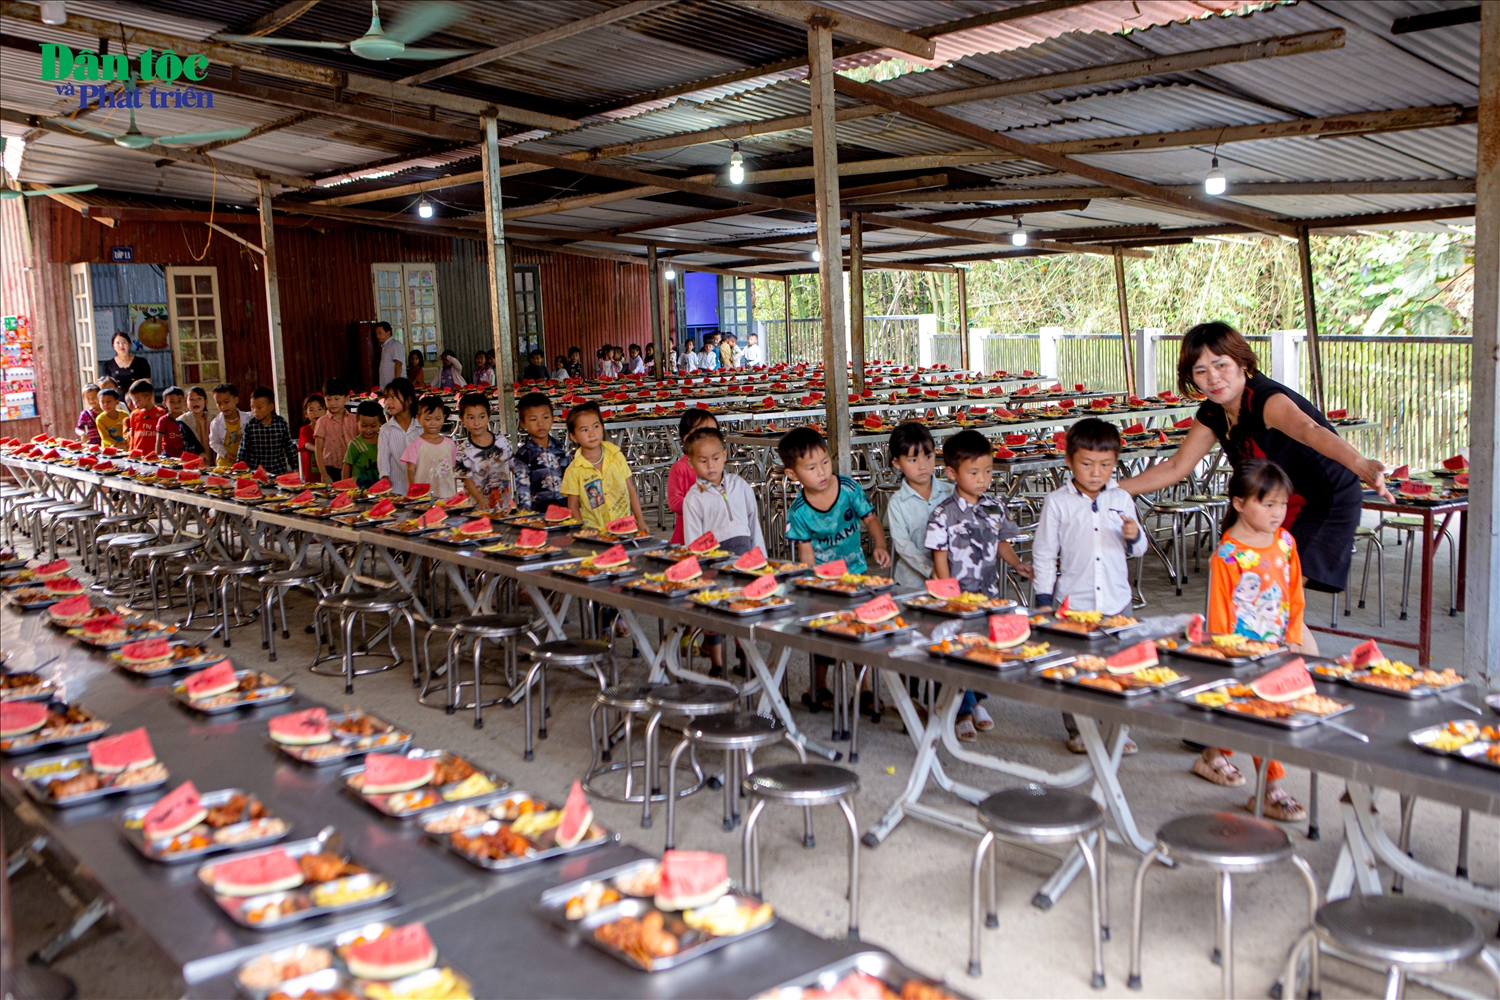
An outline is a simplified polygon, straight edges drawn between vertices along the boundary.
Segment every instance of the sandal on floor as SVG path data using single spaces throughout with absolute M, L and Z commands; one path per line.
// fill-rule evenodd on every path
M 1280 787 L 1272 787 L 1267 790 L 1263 814 L 1266 819 L 1281 822 L 1296 822 L 1306 819 L 1307 815 L 1305 808 Z M 1255 799 L 1253 795 L 1245 805 L 1246 810 L 1253 813 L 1255 809 Z
M 1193 773 L 1217 785 L 1225 787 L 1239 787 L 1247 783 L 1244 775 L 1222 755 L 1216 756 L 1212 762 L 1206 760 L 1200 755 L 1194 762 L 1192 766 Z
M 976 704 L 973 710 L 972 717 L 975 729 L 981 732 L 988 732 L 994 728 L 994 721 L 987 712 L 981 705 Z
M 1127 737 L 1122 750 L 1122 756 L 1130 756 L 1138 753 L 1139 749 L 1134 740 Z
M 977 741 L 977 733 L 972 718 L 968 716 L 957 718 L 955 726 L 956 737 L 962 742 L 971 743 Z
M 1066 747 L 1071 753 L 1078 754 L 1085 754 L 1087 750 L 1085 743 L 1081 735 L 1070 737 L 1066 742 Z

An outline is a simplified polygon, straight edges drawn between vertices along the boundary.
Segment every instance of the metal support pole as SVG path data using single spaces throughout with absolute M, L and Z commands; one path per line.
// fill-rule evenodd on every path
M 499 432 L 508 435 L 516 425 L 514 406 L 514 384 L 517 378 L 516 351 L 512 310 L 513 306 L 512 281 L 504 235 L 497 119 L 486 116 L 482 120 L 485 139 L 482 148 L 483 183 L 490 289 L 492 340 L 494 344 Z
M 1137 385 L 1131 353 L 1132 333 L 1130 323 L 1124 265 L 1124 257 L 1116 247 L 1113 254 L 1114 271 L 1122 344 L 1122 355 L 1127 393 L 1133 397 L 1137 392 Z
M 275 243 L 270 183 L 262 178 L 258 183 L 258 203 L 265 270 L 265 280 L 271 360 L 271 377 L 276 399 L 277 409 L 284 414 L 289 422 L 295 421 L 299 415 L 288 394 Z
M 969 323 L 966 280 L 966 272 L 965 268 L 959 268 L 956 275 L 957 284 L 959 315 L 959 331 L 960 367 L 966 370 L 970 368 Z
M 1468 676 L 1492 690 L 1500 673 L 1500 613 L 1493 596 L 1500 592 L 1500 447 L 1500 8 L 1487 3 L 1482 6 L 1476 201 L 1470 425 L 1470 506 L 1465 518 L 1467 545 L 1464 585 L 1466 589 L 1465 664 Z
M 849 229 L 850 249 L 850 283 L 851 363 L 854 393 L 863 393 L 865 386 L 865 370 L 866 360 L 864 314 L 864 277 L 861 216 L 857 212 L 850 215 Z
M 657 359 L 655 377 L 659 378 L 663 377 L 668 356 L 666 346 L 662 288 L 659 260 L 656 245 L 652 242 L 647 248 L 648 281 L 652 339 Z
M 1315 291 L 1310 254 L 1309 234 L 1307 227 L 1298 227 L 1298 247 L 1310 380 L 1313 401 L 1320 411 L 1326 409 L 1320 347 L 1318 340 Z
M 791 324 L 792 320 L 790 276 L 785 276 L 783 280 L 783 301 L 785 320 L 784 329 L 786 350 L 785 361 L 789 366 L 792 362 L 792 331 Z
M 837 161 L 832 30 L 829 23 L 821 17 L 811 20 L 808 29 L 809 74 L 808 79 L 811 95 L 812 143 L 818 244 L 820 253 L 819 272 L 823 366 L 828 411 L 826 425 L 830 454 L 834 456 L 836 473 L 849 475 L 852 465 L 850 442 L 851 427 L 848 396 L 848 360 L 844 337 L 845 323 L 842 271 L 841 222 Z

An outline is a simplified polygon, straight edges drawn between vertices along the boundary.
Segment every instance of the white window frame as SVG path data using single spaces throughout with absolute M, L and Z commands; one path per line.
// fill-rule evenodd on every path
M 438 280 L 435 263 L 402 263 L 387 262 L 371 264 L 372 295 L 375 304 L 376 318 L 390 323 L 394 337 L 404 345 L 398 375 L 403 375 L 410 350 L 419 349 L 423 351 L 425 376 L 431 380 L 437 373 L 438 357 L 444 346 L 440 305 L 438 299 Z M 380 273 L 399 275 L 400 304 L 381 303 L 381 288 L 391 291 L 391 283 L 380 285 Z M 430 289 L 431 303 L 413 301 L 414 295 Z M 430 310 L 431 316 L 418 315 L 417 310 Z M 425 286 L 421 280 L 424 273 L 430 277 Z
M 523 368 L 531 350 L 544 350 L 544 364 L 550 368 L 550 359 L 545 358 L 540 266 L 533 264 L 514 265 L 512 278 L 516 323 L 515 334 L 520 353 L 517 360 Z
M 224 355 L 225 338 L 222 308 L 215 266 L 167 266 L 165 272 L 169 321 L 169 332 L 174 368 L 175 384 L 185 389 L 195 385 L 211 389 L 227 380 L 228 371 Z M 190 361 L 185 358 L 179 326 L 181 320 L 197 323 L 203 319 L 212 319 L 215 327 L 212 338 L 201 336 L 201 329 L 195 326 L 193 341 L 197 358 Z M 179 317 L 177 277 L 187 277 L 192 281 L 194 288 L 192 294 L 184 297 L 195 299 L 194 315 Z M 203 315 L 199 306 L 205 297 L 198 288 L 198 278 L 206 276 L 209 280 L 213 309 L 211 317 Z M 201 352 L 201 345 L 210 339 L 215 343 L 216 358 L 204 362 Z M 217 365 L 217 375 L 212 378 L 202 378 L 201 367 L 206 364 Z M 189 364 L 199 367 L 199 379 L 188 379 L 186 368 Z
M 85 263 L 69 264 L 70 286 L 76 357 L 80 376 L 80 386 L 98 381 L 97 347 L 94 337 L 93 309 L 89 265 Z

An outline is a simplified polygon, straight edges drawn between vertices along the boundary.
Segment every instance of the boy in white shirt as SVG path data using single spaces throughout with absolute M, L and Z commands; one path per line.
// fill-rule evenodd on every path
M 697 475 L 696 483 L 689 488 L 683 499 L 684 540 L 691 541 L 708 532 L 713 532 L 719 547 L 737 556 L 765 545 L 754 490 L 741 476 L 723 471 L 728 453 L 722 433 L 714 426 L 701 426 L 687 436 L 683 444 L 684 452 Z M 723 675 L 723 636 L 706 632 L 703 641 L 708 653 L 712 676 Z
M 1113 424 L 1090 416 L 1073 425 L 1066 434 L 1066 462 L 1073 478 L 1046 498 L 1033 540 L 1033 611 L 1048 611 L 1065 597 L 1073 611 L 1100 610 L 1105 616 L 1128 613 L 1133 606 L 1127 559 L 1143 554 L 1148 540 L 1138 521 L 1134 498 L 1112 480 L 1121 447 L 1120 430 Z M 1069 734 L 1068 749 L 1077 754 L 1086 751 L 1071 714 L 1062 717 Z M 1134 741 L 1127 741 L 1125 753 L 1135 753 Z

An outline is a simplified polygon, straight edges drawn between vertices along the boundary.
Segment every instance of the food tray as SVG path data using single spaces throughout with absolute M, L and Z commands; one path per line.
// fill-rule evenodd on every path
M 1074 670 L 1066 663 L 1055 663 L 1034 668 L 1033 674 L 1041 679 L 1095 693 L 1130 699 L 1152 695 L 1189 682 L 1193 679 L 1187 675 L 1179 675 L 1174 679 L 1162 682 L 1137 682 L 1132 675 L 1110 675 L 1105 671 L 1083 671 L 1068 677 L 1046 677 L 1047 672 L 1055 670 Z M 1095 686 L 1083 682 L 1082 677 L 1108 676 L 1123 683 L 1127 678 L 1140 686 L 1129 686 L 1120 691 Z
M 213 842 L 203 847 L 170 851 L 166 850 L 174 838 L 147 839 L 142 828 L 143 819 L 153 806 L 143 805 L 129 808 L 121 815 L 121 827 L 124 836 L 146 859 L 166 864 L 178 864 L 213 855 L 261 847 L 282 839 L 289 834 L 292 824 L 269 812 L 261 819 L 279 819 L 284 826 L 279 831 L 236 843 Z M 200 804 L 208 809 L 225 804 L 237 795 L 252 801 L 258 801 L 258 797 L 242 789 L 228 788 L 200 794 Z M 247 820 L 212 830 L 205 822 L 178 836 L 201 832 L 212 838 L 215 833 L 247 829 L 254 820 Z
M 196 645 L 183 642 L 172 642 L 173 658 L 151 669 L 139 669 L 125 663 L 119 650 L 108 655 L 114 665 L 128 675 L 150 678 L 196 667 L 213 665 L 225 657 L 211 650 L 205 645 Z M 178 656 L 177 650 L 194 651 L 191 655 Z
M 48 595 L 44 588 L 39 586 L 26 586 L 28 587 L 11 589 L 6 592 L 7 601 L 13 607 L 21 611 L 28 611 L 44 609 L 76 595 Z
M 1288 718 L 1265 718 L 1230 710 L 1224 706 L 1213 706 L 1198 704 L 1193 697 L 1199 693 L 1245 683 L 1233 678 L 1220 678 L 1211 682 L 1178 692 L 1176 699 L 1186 706 L 1205 711 L 1211 711 L 1231 717 L 1292 730 L 1300 730 L 1315 726 L 1325 719 L 1333 719 L 1353 711 L 1355 705 L 1347 704 L 1340 710 L 1322 716 L 1309 713 L 1299 713 Z M 1250 700 L 1239 697 L 1239 701 Z
M 1486 726 L 1482 728 L 1479 724 L 1468 720 L 1455 720 L 1446 724 L 1426 726 L 1408 733 L 1407 740 L 1425 752 L 1440 756 L 1455 757 L 1482 766 L 1500 770 L 1500 761 L 1495 761 L 1488 756 L 1489 750 L 1498 744 L 1496 740 L 1489 738 L 1495 734 L 1495 727 Z M 1452 729 L 1453 725 L 1473 730 L 1475 736 L 1469 743 L 1450 749 L 1445 749 L 1432 745 L 1433 740 Z
M 75 627 L 69 628 L 66 633 L 83 644 L 100 650 L 115 650 L 129 643 L 154 638 L 169 638 L 179 631 L 179 627 L 153 620 L 127 621 L 123 623 L 128 634 L 122 638 L 100 640 L 83 636 L 81 628 Z
M 445 526 L 445 530 L 427 536 L 427 540 L 459 548 L 477 546 L 490 542 L 501 540 L 502 532 L 493 529 L 485 534 L 464 534 L 453 528 Z
M 247 677 L 256 678 L 257 686 L 251 690 L 236 689 L 205 699 L 194 700 L 185 694 L 185 683 L 173 686 L 173 695 L 179 703 L 194 711 L 206 714 L 219 714 L 243 708 L 282 703 L 291 699 L 295 694 L 295 688 L 267 674 L 254 670 L 237 670 L 234 675 L 242 684 Z
M 578 844 L 567 848 L 557 847 L 555 839 L 556 827 L 530 839 L 535 846 L 521 855 L 498 859 L 477 856 L 454 845 L 451 834 L 428 830 L 428 826 L 449 816 L 465 806 L 454 806 L 431 811 L 424 819 L 423 825 L 426 836 L 447 850 L 473 865 L 491 871 L 505 871 L 535 864 L 548 859 L 587 851 L 618 840 L 621 835 L 593 822 L 588 833 Z M 506 805 L 533 800 L 528 792 L 511 792 L 485 809 L 493 817 L 484 823 L 462 828 L 461 833 L 469 837 L 494 833 L 503 827 L 510 828 L 512 820 L 504 819 Z M 538 809 L 552 809 L 549 803 L 537 802 Z
M 715 585 L 700 578 L 684 585 L 676 587 L 668 592 L 660 589 L 666 585 L 666 581 L 655 581 L 644 579 L 636 579 L 623 584 L 623 588 L 670 599 L 687 596 L 697 591 L 711 588 Z
M 871 642 L 915 631 L 917 626 L 910 623 L 883 629 L 871 633 L 851 636 L 829 631 L 826 626 L 811 624 L 819 620 L 834 617 L 833 613 L 800 617 L 797 621 L 805 629 L 838 638 L 861 643 Z M 880 625 L 891 625 L 894 619 Z
M 824 580 L 814 577 L 802 577 L 790 581 L 797 587 L 835 597 L 848 598 L 867 596 L 890 590 L 894 587 L 894 581 L 890 580 L 883 584 L 872 586 L 864 583 L 854 584 L 846 584 L 833 580 Z M 851 586 L 856 588 L 852 590 L 842 589 Z
M 416 808 L 403 810 L 393 808 L 387 803 L 391 796 L 406 793 L 383 793 L 376 795 L 366 795 L 350 782 L 355 775 L 363 775 L 365 768 L 363 764 L 349 767 L 339 773 L 348 790 L 372 808 L 388 817 L 403 819 L 422 817 L 445 807 L 457 805 L 477 805 L 489 803 L 504 797 L 511 784 L 509 780 L 485 770 L 457 755 L 444 750 L 431 750 L 417 748 L 406 751 L 405 757 L 436 757 L 442 764 L 463 760 L 497 786 L 491 791 L 460 800 L 445 800 L 442 795 L 444 789 L 452 789 L 457 782 L 434 788 L 427 784 L 411 791 L 427 790 L 434 793 L 427 798 L 436 800 Z
M 214 892 L 211 873 L 216 864 L 282 850 L 296 860 L 305 855 L 325 852 L 341 856 L 347 863 L 353 861 L 342 848 L 342 839 L 335 835 L 323 840 L 315 837 L 220 857 L 200 866 L 196 873 L 201 886 L 235 924 L 254 930 L 272 930 L 332 913 L 341 913 L 375 904 L 391 898 L 396 894 L 396 883 L 388 877 L 374 873 L 344 876 L 324 883 L 304 883 L 296 888 L 251 896 L 225 896 Z M 314 906 L 311 889 L 316 885 L 328 885 L 345 880 L 355 885 L 383 881 L 387 888 L 380 893 L 340 906 Z M 269 921 L 254 921 L 249 918 L 250 911 L 283 901 L 299 904 L 299 908 Z
M 1281 647 L 1262 653 L 1251 656 L 1234 656 L 1216 657 L 1196 652 L 1190 652 L 1185 647 L 1173 648 L 1162 644 L 1164 640 L 1157 640 L 1156 644 L 1159 651 L 1181 658 L 1230 669 L 1234 669 L 1261 665 L 1264 660 L 1287 653 L 1287 647 Z M 1171 640 L 1180 643 L 1184 640 Z
M 99 775 L 105 784 L 97 789 L 61 799 L 54 799 L 47 790 L 47 784 L 54 780 L 66 780 L 93 770 L 88 753 L 74 753 L 66 755 L 33 761 L 12 768 L 12 775 L 37 802 L 58 808 L 69 808 L 112 796 L 155 790 L 166 784 L 170 777 L 166 767 L 159 762 L 148 766 L 153 770 L 151 779 L 138 784 L 117 786 L 113 783 L 123 774 L 130 773 Z
M 42 678 L 30 671 L 5 671 L 3 676 L 5 682 L 14 682 L 18 679 L 36 678 L 36 682 L 23 685 L 17 683 L 13 686 L 0 687 L 0 700 L 27 701 L 53 697 L 59 687 L 55 680 Z
M 0 739 L 0 753 L 11 755 L 25 754 L 52 747 L 64 746 L 97 738 L 109 730 L 111 724 L 81 706 L 76 705 L 72 707 L 84 716 L 81 721 L 65 725 L 56 730 L 48 730 L 45 723 L 42 729 L 26 734 Z M 49 711 L 64 712 L 70 707 L 65 703 L 54 699 L 48 706 Z
M 1404 691 L 1365 682 L 1365 678 L 1371 675 L 1367 672 L 1357 672 L 1350 675 L 1338 678 L 1339 682 L 1358 689 L 1410 700 L 1419 700 L 1433 697 L 1441 693 L 1453 690 L 1464 685 L 1466 681 L 1462 678 L 1451 684 L 1439 687 L 1423 684 L 1415 685 L 1410 689 Z
M 520 516 L 506 519 L 508 524 L 514 528 L 527 528 L 544 530 L 548 532 L 569 530 L 585 526 L 582 519 L 572 519 L 562 522 L 547 522 L 542 516 L 534 516 L 530 517 Z
M 581 572 L 583 559 L 551 566 L 551 571 L 559 575 L 587 583 L 603 583 L 609 581 L 629 578 L 640 574 L 641 568 L 629 563 L 622 566 L 605 569 L 597 569 L 590 573 Z
M 908 968 L 892 956 L 882 952 L 866 951 L 847 956 L 831 964 L 783 983 L 757 996 L 755 1000 L 798 1000 L 815 990 L 828 991 L 849 975 L 858 973 L 877 979 L 894 995 L 903 995 L 903 989 L 909 982 L 923 987 L 922 995 L 933 999 L 968 1000 L 967 996 Z
M 711 601 L 700 600 L 698 593 L 689 598 L 695 605 L 713 610 L 721 613 L 738 617 L 746 617 L 784 610 L 795 607 L 795 600 L 779 595 L 762 599 L 757 607 L 746 609 L 733 609 L 729 606 L 732 601 L 746 599 L 742 597 L 736 598 L 726 597 Z
M 617 545 L 639 547 L 644 543 L 659 543 L 659 539 L 646 529 L 638 529 L 637 533 L 627 536 L 585 527 L 574 531 L 574 540 L 593 544 L 609 546 Z
M 330 516 L 330 520 L 345 526 L 353 528 L 375 525 L 379 525 L 400 520 L 394 512 L 386 516 L 371 519 L 363 514 L 335 514 Z
M 686 545 L 669 545 L 662 548 L 657 548 L 643 553 L 647 558 L 669 564 L 675 563 L 689 557 L 696 557 L 702 566 L 715 566 L 736 558 L 734 554 L 718 548 L 700 554 L 689 551 Z
M 969 634 L 984 641 L 984 645 L 974 644 L 961 649 L 944 650 L 941 642 L 927 645 L 927 652 L 931 655 L 971 665 L 995 669 L 1006 669 L 1052 661 L 1047 665 L 1059 665 L 1072 662 L 1076 657 L 1071 656 L 1067 651 L 1049 647 L 1046 651 L 1033 656 L 1021 657 L 1018 652 L 1023 646 L 1032 644 L 1025 642 L 1006 650 L 991 650 L 984 636 Z M 1004 658 L 997 663 L 973 654 L 986 650 L 999 654 Z M 966 636 L 955 636 L 954 640 L 963 640 Z
M 0 576 L 0 589 L 11 590 L 15 589 L 40 587 L 42 582 L 29 570 L 22 569 L 14 572 L 6 572 L 4 576 Z
M 540 548 L 522 549 L 506 541 L 499 544 L 481 547 L 480 551 L 500 558 L 524 562 L 538 560 L 564 552 L 566 547 L 549 544 Z
M 747 570 L 736 568 L 731 561 L 719 566 L 719 571 L 747 577 L 756 578 L 766 575 L 774 575 L 780 577 L 792 577 L 811 572 L 813 567 L 809 564 L 776 560 L 769 560 L 766 567 L 759 570 Z
M 1046 621 L 1038 622 L 1033 619 L 1030 623 L 1033 628 L 1054 634 L 1087 641 L 1095 641 L 1112 637 L 1128 629 L 1136 626 L 1138 622 L 1127 625 L 1107 626 L 1097 625 L 1086 632 L 1074 630 L 1066 627 L 1062 627 L 1057 619 L 1049 617 Z
M 1493 710 L 1500 714 L 1500 694 L 1491 694 L 1484 697 L 1484 703 Z
M 1500 763 L 1488 757 L 1488 750 L 1496 744 L 1484 741 L 1476 741 L 1460 749 L 1457 755 L 1468 762 L 1495 769 L 1500 771 Z
M 625 916 L 641 917 L 657 909 L 651 899 L 627 896 L 622 891 L 622 898 L 575 920 L 569 920 L 566 911 L 568 900 L 587 891 L 591 883 L 604 882 L 612 885 L 619 876 L 634 874 L 657 865 L 659 861 L 648 859 L 556 887 L 544 892 L 533 908 L 533 912 L 564 932 L 577 935 L 589 944 L 633 968 L 649 972 L 671 969 L 768 929 L 776 924 L 778 918 L 774 914 L 764 923 L 743 934 L 717 937 L 698 931 L 691 931 L 681 924 L 680 911 L 663 911 L 669 929 L 675 932 L 680 928 L 678 952 L 672 956 L 654 959 L 647 965 L 621 950 L 600 941 L 593 932 L 596 928 Z M 727 896 L 746 906 L 760 906 L 761 900 L 731 889 Z
M 269 741 L 281 751 L 296 761 L 315 766 L 343 763 L 372 751 L 399 752 L 408 749 L 414 736 L 377 717 L 356 711 L 328 715 L 328 722 L 333 732 L 333 739 L 325 743 L 297 745 Z M 335 728 L 336 724 L 362 715 L 377 726 L 385 728 L 382 733 L 366 736 L 343 735 Z
M 985 616 L 1017 607 L 1016 602 L 1005 599 L 992 599 L 985 605 L 966 605 L 961 608 L 949 606 L 964 603 L 942 598 L 937 598 L 925 593 L 914 593 L 905 595 L 898 595 L 894 599 L 906 606 L 931 614 L 963 619 Z
M 403 529 L 398 526 L 401 522 L 389 523 L 382 526 L 382 530 L 394 534 L 407 537 L 416 537 L 435 532 L 449 530 L 451 526 L 444 521 L 431 524 L 421 525 L 413 529 Z
M 357 979 L 351 974 L 339 952 L 362 936 L 369 940 L 393 928 L 390 923 L 373 922 L 314 942 L 295 945 L 268 952 L 242 965 L 236 972 L 235 981 L 240 992 L 253 1000 L 266 1000 L 273 992 L 299 998 L 310 991 L 319 996 L 331 995 L 340 990 L 348 994 L 361 997 L 369 996 L 370 981 Z M 435 981 L 446 971 L 453 976 L 459 991 L 468 996 L 474 996 L 472 982 L 439 953 L 433 967 L 392 980 L 380 982 L 383 988 L 398 996 L 426 996 L 444 992 L 442 985 Z M 263 987 L 247 985 L 242 977 L 251 966 L 266 961 L 273 965 L 295 960 L 313 949 L 327 951 L 330 964 L 325 968 Z M 432 983 L 432 992 L 423 992 L 423 985 Z

